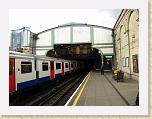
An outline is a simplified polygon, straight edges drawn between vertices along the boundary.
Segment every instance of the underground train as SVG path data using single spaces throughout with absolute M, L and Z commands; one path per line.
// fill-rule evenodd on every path
M 38 56 L 29 54 L 21 53 L 10 51 L 9 54 L 9 93 L 11 93 L 11 94 L 15 92 L 27 89 L 37 84 L 39 84 L 48 81 L 59 80 L 66 75 L 70 75 L 70 74 L 74 73 L 80 69 L 81 64 L 80 62 L 67 60 L 54 58 L 50 57 L 42 56 Z

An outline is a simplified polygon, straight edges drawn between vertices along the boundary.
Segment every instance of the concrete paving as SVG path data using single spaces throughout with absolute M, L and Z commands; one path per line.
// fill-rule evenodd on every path
M 137 80 L 129 79 L 124 79 L 124 80 L 123 82 L 119 81 L 117 84 L 117 80 L 116 82 L 112 77 L 112 73 L 111 72 L 107 72 L 104 74 L 114 86 L 120 93 L 127 101 L 129 104 L 130 105 L 135 105 L 135 102 L 138 91 L 139 83 Z
M 81 98 L 77 98 L 81 89 L 81 86 L 80 88 L 69 104 L 69 106 L 72 105 L 76 98 L 78 99 L 76 106 L 127 106 L 126 102 L 122 99 L 122 97 L 126 99 L 129 104 L 130 105 L 134 105 L 135 103 L 136 96 L 138 92 L 138 81 L 137 81 L 130 79 L 125 79 L 124 82 L 118 82 L 118 83 L 112 78 L 112 74 L 107 72 L 104 73 L 104 75 L 101 75 L 100 71 L 92 71 L 88 80 L 80 97 Z M 116 89 L 116 90 L 114 89 L 115 87 Z M 119 94 L 120 92 L 120 96 Z

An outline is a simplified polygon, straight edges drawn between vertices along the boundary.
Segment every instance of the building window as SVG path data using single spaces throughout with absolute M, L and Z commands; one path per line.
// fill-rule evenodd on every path
M 65 63 L 65 68 L 68 68 L 68 63 Z
M 42 65 L 42 71 L 48 71 L 48 62 L 43 62 Z
M 138 65 L 138 55 L 134 55 L 132 56 L 133 64 L 133 72 L 138 73 L 139 72 Z
M 126 66 L 125 59 L 125 58 L 122 59 L 123 65 L 124 68 Z
M 126 57 L 125 60 L 126 67 L 129 67 L 129 57 Z
M 22 75 L 24 73 L 31 73 L 32 71 L 32 62 L 21 62 L 21 71 Z
M 56 69 L 61 69 L 61 63 L 56 63 Z
M 129 57 L 124 58 L 122 59 L 123 65 L 123 67 L 129 67 Z

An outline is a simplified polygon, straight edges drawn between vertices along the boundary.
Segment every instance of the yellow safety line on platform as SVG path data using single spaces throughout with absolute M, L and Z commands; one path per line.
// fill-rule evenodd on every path
M 90 73 L 85 77 L 87 78 L 79 93 L 75 100 L 74 101 L 72 105 L 72 106 L 76 106 L 77 103 L 80 98 L 81 95 L 84 89 L 84 88 L 88 81 L 90 77 Z

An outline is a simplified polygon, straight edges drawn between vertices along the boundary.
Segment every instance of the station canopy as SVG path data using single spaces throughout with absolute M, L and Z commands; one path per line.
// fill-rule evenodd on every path
M 38 33 L 38 38 L 36 42 L 36 54 L 39 55 L 45 55 L 49 50 L 54 49 L 54 45 L 57 44 L 72 44 L 91 43 L 92 48 L 94 48 L 98 49 L 101 54 L 107 56 L 113 56 L 114 54 L 114 46 L 113 33 L 112 29 L 107 27 L 95 25 L 87 24 L 74 23 L 70 23 L 68 24 L 60 25 L 56 27 Z

